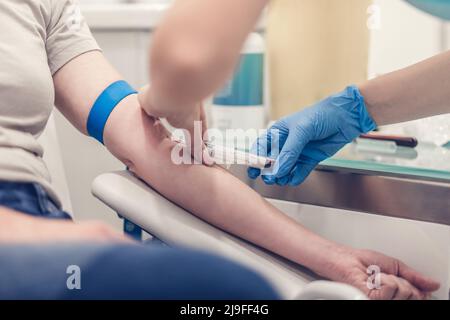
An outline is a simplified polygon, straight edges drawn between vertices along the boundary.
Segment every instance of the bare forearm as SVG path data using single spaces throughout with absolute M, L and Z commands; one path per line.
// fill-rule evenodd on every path
M 88 222 L 74 223 L 69 220 L 58 220 L 32 216 L 0 206 L 0 245 L 23 244 L 39 245 L 46 244 L 79 243 L 83 242 L 90 243 L 133 243 L 130 239 L 107 226 L 97 222 Z
M 151 52 L 150 73 L 152 78 L 151 103 L 163 113 L 176 112 L 181 107 L 188 107 L 196 104 L 213 93 L 226 79 L 231 73 L 238 60 L 240 50 L 248 34 L 254 27 L 262 11 L 268 0 L 247 0 L 244 7 L 241 0 L 181 0 L 177 1 L 160 26 L 155 34 Z
M 25 221 L 31 219 L 27 216 L 18 212 L 5 207 L 0 207 L 0 226 L 2 226 L 2 228 L 3 232 L 0 232 L 0 234 L 3 239 L 5 231 L 10 230 L 14 230 L 14 227 L 20 225 Z
M 323 275 L 326 272 L 319 267 L 325 265 L 333 250 L 338 248 L 338 246 L 316 235 L 278 210 L 254 191 L 223 169 L 196 165 L 189 167 L 173 167 L 162 175 L 157 177 L 150 177 L 151 174 L 143 173 L 150 181 L 154 181 L 154 185 L 168 197 L 199 217 L 222 229 L 307 267 Z M 178 180 L 178 183 L 174 184 L 168 182 Z
M 306 266 L 319 273 L 326 273 L 321 268 L 327 266 L 327 260 L 331 265 L 335 250 L 339 252 L 339 246 L 316 235 L 282 213 L 247 186 L 221 168 L 198 165 L 175 165 L 171 159 L 171 152 L 174 145 L 170 139 L 164 138 L 157 126 L 140 110 L 131 111 L 131 106 L 129 115 L 114 111 L 106 130 L 107 137 L 106 144 L 114 154 L 126 161 L 133 171 L 169 199 L 201 218 L 218 227 L 296 262 Z M 144 137 L 148 137 L 149 144 L 133 146 L 129 141 L 141 141 Z M 129 135 L 121 137 L 114 132 L 125 132 Z
M 450 51 L 449 51 L 404 69 L 397 71 L 388 74 L 367 82 L 360 87 L 361 92 L 366 102 L 368 110 L 378 125 L 384 125 L 407 121 L 450 112 Z

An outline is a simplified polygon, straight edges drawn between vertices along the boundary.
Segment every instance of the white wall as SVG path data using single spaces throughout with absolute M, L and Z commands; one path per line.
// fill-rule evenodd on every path
M 421 12 L 402 0 L 374 0 L 375 5 L 379 6 L 381 14 L 380 19 L 380 28 L 372 31 L 371 38 L 369 61 L 369 77 L 380 75 L 411 65 L 435 55 L 444 50 L 450 49 L 450 28 L 445 26 L 444 22 L 428 14 Z M 450 139 L 450 115 L 444 115 L 387 127 L 383 129 L 392 133 L 396 133 L 417 136 L 420 140 L 442 145 Z
M 440 52 L 442 48 L 442 22 L 435 18 L 414 8 L 402 0 L 374 0 L 374 4 L 379 6 L 381 15 L 380 18 L 380 28 L 372 30 L 370 46 L 369 73 L 371 76 L 378 75 L 393 71 L 402 68 L 420 61 L 432 56 Z

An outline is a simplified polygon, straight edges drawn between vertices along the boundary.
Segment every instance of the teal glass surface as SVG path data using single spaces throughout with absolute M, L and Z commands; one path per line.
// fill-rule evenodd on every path
M 407 178 L 441 181 L 450 182 L 450 149 L 429 144 L 420 143 L 418 147 L 414 149 L 403 147 L 397 147 L 395 151 L 389 150 L 385 152 L 363 150 L 359 150 L 357 143 L 352 143 L 343 149 L 333 157 L 321 163 L 322 168 L 331 168 L 344 169 L 347 171 Z
M 428 181 L 436 181 L 450 183 L 450 149 L 420 142 L 417 148 L 397 147 L 394 150 L 388 146 L 384 151 L 376 150 L 371 151 L 367 150 L 360 150 L 358 143 L 354 142 L 345 147 L 333 157 L 324 161 L 319 165 L 319 169 L 374 175 L 385 176 L 390 176 L 408 179 L 416 179 Z M 249 152 L 249 150 L 240 150 L 245 151 Z
M 421 10 L 426 12 L 437 17 L 442 18 L 440 19 L 450 20 L 450 0 L 407 0 L 405 1 Z

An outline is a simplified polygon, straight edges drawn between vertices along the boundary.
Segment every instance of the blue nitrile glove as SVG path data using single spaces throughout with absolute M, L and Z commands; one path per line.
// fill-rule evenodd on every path
M 347 144 L 362 134 L 374 130 L 376 125 L 367 110 L 362 96 L 356 86 L 349 86 L 344 91 L 329 97 L 313 106 L 296 113 L 281 120 L 274 124 L 265 135 L 261 136 L 254 145 L 252 151 L 258 155 L 277 159 L 271 173 L 263 172 L 263 180 L 268 184 L 288 185 L 295 186 L 301 184 L 319 163 L 332 156 Z M 261 170 L 254 168 L 249 168 L 248 173 L 250 178 L 255 179 L 261 174 Z M 278 144 L 272 148 L 271 144 L 278 139 Z

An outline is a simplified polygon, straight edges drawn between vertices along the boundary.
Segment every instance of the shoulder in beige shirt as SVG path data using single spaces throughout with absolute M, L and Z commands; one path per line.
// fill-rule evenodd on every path
M 1 0 L 0 5 L 0 67 L 0 181 L 36 182 L 42 185 L 56 202 L 60 204 L 56 193 L 51 186 L 51 178 L 42 159 L 43 150 L 36 140 L 43 131 L 53 108 L 55 95 L 52 76 L 69 61 L 86 52 L 99 49 L 75 2 L 68 0 Z

